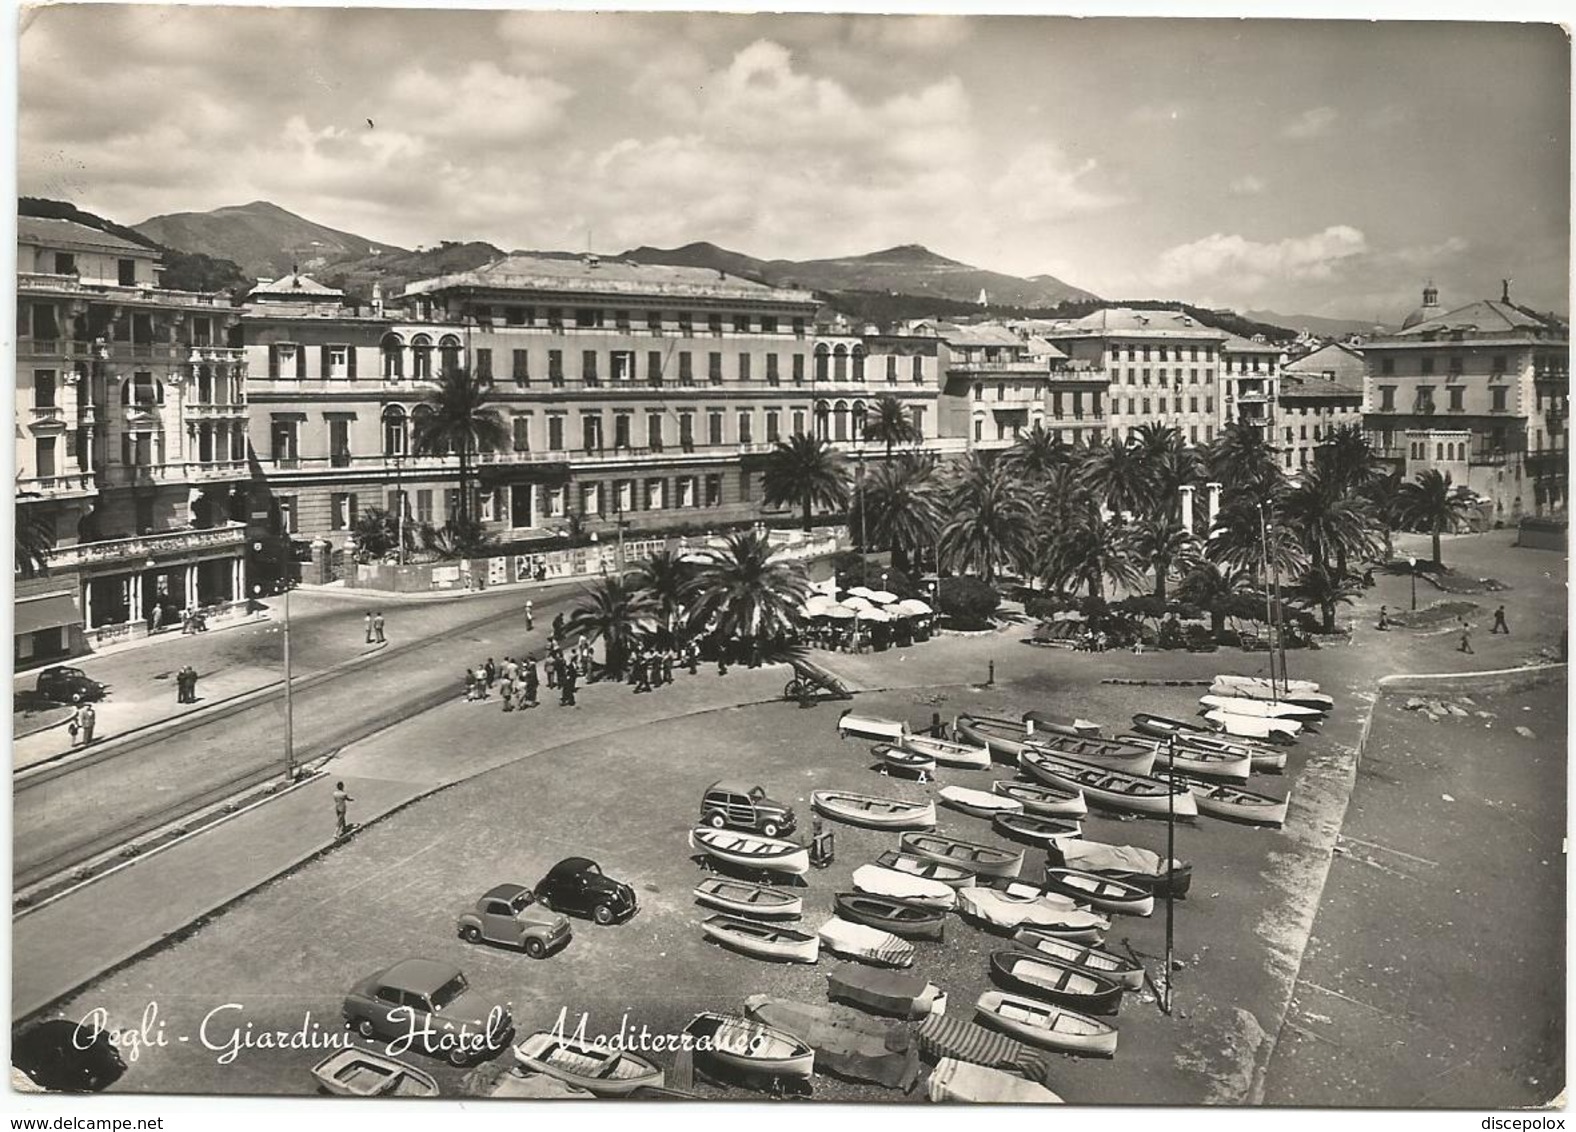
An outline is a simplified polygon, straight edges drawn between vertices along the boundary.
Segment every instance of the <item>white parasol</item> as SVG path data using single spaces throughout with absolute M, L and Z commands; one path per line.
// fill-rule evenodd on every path
M 899 602 L 893 607 L 893 611 L 902 616 L 927 616 L 933 613 L 932 608 L 926 603 L 918 599 L 909 598 Z
M 824 609 L 821 615 L 835 619 L 852 619 L 858 616 L 858 611 L 841 604 L 835 604 Z
M 878 608 L 860 609 L 858 614 L 860 621 L 879 623 L 889 622 L 894 619 L 888 611 Z
M 844 599 L 842 604 L 851 609 L 863 611 L 875 608 L 874 604 L 864 596 L 852 596 Z

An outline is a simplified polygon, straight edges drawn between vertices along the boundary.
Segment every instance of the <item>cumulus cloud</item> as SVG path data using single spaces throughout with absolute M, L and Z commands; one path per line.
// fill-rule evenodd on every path
M 1288 123 L 1282 133 L 1288 138 L 1302 140 L 1316 138 L 1328 134 L 1338 118 L 1338 111 L 1328 106 L 1321 106 L 1306 110 Z
M 1248 174 L 1236 178 L 1229 183 L 1229 191 L 1236 195 L 1257 195 L 1263 193 L 1267 188 L 1267 182 L 1262 178 L 1253 174 Z
M 1369 251 L 1365 233 L 1347 225 L 1336 225 L 1317 233 L 1269 242 L 1255 242 L 1238 235 L 1214 234 L 1167 250 L 1160 256 L 1155 274 L 1156 281 L 1167 286 L 1183 287 L 1203 283 L 1229 285 L 1240 292 L 1250 294 L 1263 290 L 1267 284 L 1298 280 L 1330 280 L 1339 273 L 1344 263 Z

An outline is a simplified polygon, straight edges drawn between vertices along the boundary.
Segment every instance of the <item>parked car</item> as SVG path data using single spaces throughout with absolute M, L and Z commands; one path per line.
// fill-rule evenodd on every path
M 558 862 L 534 888 L 535 899 L 553 910 L 589 917 L 599 924 L 606 925 L 632 917 L 639 908 L 633 888 L 604 874 L 597 863 L 582 857 L 569 857 Z
M 792 834 L 796 827 L 796 818 L 791 808 L 767 797 L 761 786 L 726 780 L 714 783 L 704 792 L 701 804 L 701 822 L 716 829 L 731 828 L 744 830 L 775 838 Z
M 457 927 L 460 937 L 471 943 L 487 942 L 523 949 L 532 959 L 539 959 L 569 943 L 572 935 L 570 924 L 566 918 L 540 904 L 530 889 L 516 884 L 502 884 L 494 887 L 477 900 L 474 909 L 460 914 Z
M 435 960 L 418 958 L 403 960 L 358 982 L 344 999 L 343 1012 L 346 1023 L 367 1038 L 381 1038 L 390 1043 L 388 1053 L 398 1057 L 408 1049 L 445 1058 L 454 1066 L 463 1066 L 490 1058 L 509 1048 L 515 1032 L 510 1007 L 471 988 L 463 973 L 457 967 Z
M 78 703 L 103 699 L 106 686 L 91 678 L 80 668 L 61 666 L 54 666 L 42 670 L 37 677 L 36 691 L 43 698 L 60 703 Z
M 53 1092 L 80 1093 L 101 1092 L 120 1078 L 128 1066 L 114 1045 L 109 1027 L 85 1026 L 75 1020 L 55 1019 L 40 1023 L 15 1038 L 12 1053 L 12 1090 L 19 1092 Z

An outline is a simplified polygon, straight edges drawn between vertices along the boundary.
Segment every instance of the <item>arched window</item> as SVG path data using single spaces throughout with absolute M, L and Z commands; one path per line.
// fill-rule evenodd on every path
M 391 332 L 383 337 L 380 344 L 380 349 L 382 360 L 382 377 L 387 380 L 401 380 L 404 374 L 403 357 L 404 344 L 399 335 Z
M 818 401 L 815 406 L 814 414 L 815 424 L 815 437 L 820 440 L 827 440 L 829 436 L 829 420 L 830 410 L 828 404 L 824 401 Z
M 829 348 L 823 344 L 818 344 L 815 349 L 815 360 L 814 381 L 823 382 L 829 380 Z
M 848 362 L 846 345 L 838 344 L 833 351 L 833 380 L 837 382 L 843 382 L 847 380 L 847 370 Z
M 862 345 L 855 345 L 852 351 L 853 365 L 853 380 L 861 383 L 865 381 L 865 365 L 866 355 Z
M 838 442 L 844 442 L 848 440 L 848 404 L 843 401 L 837 401 L 833 409 L 833 439 Z
M 417 380 L 430 380 L 432 376 L 432 345 L 431 340 L 426 334 L 418 334 L 412 341 L 412 377 Z
M 137 372 L 124 383 L 122 390 L 122 400 L 124 407 L 151 408 L 164 405 L 164 392 L 162 384 L 149 372 Z
M 383 452 L 387 456 L 405 456 L 408 452 L 407 416 L 403 407 L 398 405 L 389 405 L 383 411 L 382 416 L 384 444 Z
M 853 434 L 856 439 L 862 439 L 864 435 L 867 413 L 866 406 L 863 401 L 857 401 L 853 404 L 852 413 Z
M 461 347 L 459 339 L 453 335 L 445 335 L 439 342 L 441 373 L 445 374 L 460 369 Z

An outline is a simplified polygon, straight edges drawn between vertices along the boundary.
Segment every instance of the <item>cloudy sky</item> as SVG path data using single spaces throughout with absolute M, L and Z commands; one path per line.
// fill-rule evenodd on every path
M 962 261 L 1021 275 L 1048 273 L 1110 297 L 1179 297 L 1209 305 L 1398 320 L 1432 275 L 1447 302 L 1495 294 L 1507 274 L 1523 302 L 1568 310 L 1570 48 L 1552 26 L 1005 17 L 633 14 L 348 9 L 104 8 L 71 5 L 31 10 L 22 20 L 18 154 L 20 192 L 68 199 L 121 222 L 265 199 L 325 224 L 405 247 L 448 239 L 486 239 L 506 249 L 667 246 L 704 239 L 760 257 L 810 259 L 915 242 Z

